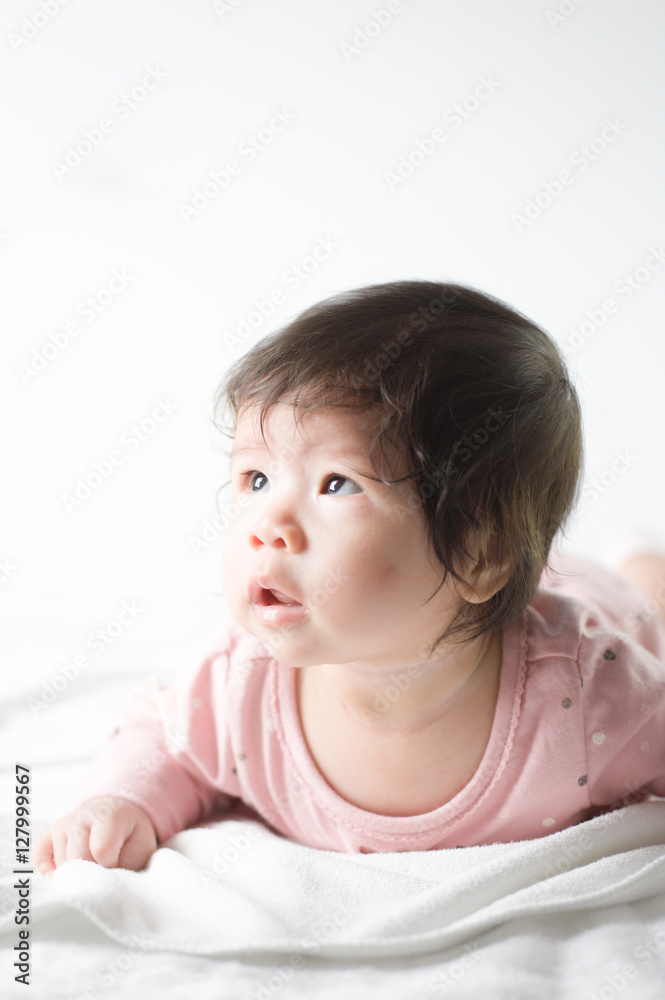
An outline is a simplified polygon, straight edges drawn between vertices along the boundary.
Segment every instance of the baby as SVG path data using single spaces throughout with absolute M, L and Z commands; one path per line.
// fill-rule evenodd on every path
M 229 816 L 251 816 L 277 833 L 316 848 L 350 852 L 429 850 L 537 838 L 652 794 L 665 795 L 665 622 L 657 610 L 646 613 L 642 582 L 648 593 L 665 579 L 665 560 L 654 554 L 633 562 L 630 582 L 590 562 L 550 553 L 579 496 L 584 456 L 580 405 L 558 347 L 541 329 L 503 303 L 468 287 L 425 281 L 402 281 L 352 290 L 316 305 L 249 351 L 227 373 L 215 401 L 221 429 L 234 438 L 231 460 L 232 503 L 223 556 L 223 593 L 230 615 L 220 641 L 202 665 L 165 688 L 154 680 L 145 684 L 107 742 L 74 809 L 36 843 L 34 861 L 44 873 L 73 858 L 140 870 L 159 844 L 187 827 Z

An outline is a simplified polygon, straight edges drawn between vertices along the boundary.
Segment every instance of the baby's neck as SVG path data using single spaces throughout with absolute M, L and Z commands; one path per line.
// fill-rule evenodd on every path
M 309 682 L 330 711 L 334 709 L 343 720 L 369 732 L 394 737 L 399 734 L 409 737 L 442 724 L 449 732 L 454 719 L 458 724 L 477 707 L 487 709 L 488 700 L 495 706 L 501 662 L 501 631 L 481 637 L 461 652 L 456 651 L 403 667 L 382 670 L 377 668 L 368 669 L 357 664 L 335 664 L 301 668 L 310 672 Z
M 296 693 L 304 736 L 317 767 L 329 785 L 348 802 L 370 812 L 391 816 L 422 815 L 453 799 L 470 780 L 480 764 L 490 738 L 498 696 L 501 661 L 501 632 L 497 633 L 472 659 L 457 663 L 457 673 L 450 664 L 409 677 L 408 671 L 390 671 L 377 682 L 371 671 L 353 672 L 350 664 L 298 668 L 295 675 Z M 394 679 L 391 690 L 390 674 Z

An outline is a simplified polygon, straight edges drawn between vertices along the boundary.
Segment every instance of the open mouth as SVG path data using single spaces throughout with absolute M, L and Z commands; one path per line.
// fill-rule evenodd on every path
M 302 606 L 291 597 L 277 590 L 261 588 L 258 603 L 262 606 L 266 607 L 275 605 L 292 606 Z
M 274 588 L 264 587 L 260 581 L 255 578 L 250 582 L 249 591 L 249 599 L 254 618 L 263 626 L 274 627 L 294 626 L 308 618 L 309 613 L 307 608 L 290 595 Z

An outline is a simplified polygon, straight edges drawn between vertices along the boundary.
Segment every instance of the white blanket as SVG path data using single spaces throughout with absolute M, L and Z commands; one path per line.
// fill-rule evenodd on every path
M 420 975 L 403 980 L 408 991 L 390 995 L 434 997 L 455 990 L 455 995 L 529 997 L 535 994 L 523 978 L 533 960 L 552 988 L 543 995 L 607 1000 L 623 990 L 626 997 L 660 997 L 665 977 L 665 801 L 638 804 L 539 840 L 465 849 L 405 853 L 350 855 L 308 848 L 274 834 L 256 821 L 231 819 L 180 833 L 154 854 L 144 872 L 105 869 L 90 862 L 72 861 L 58 869 L 51 879 L 32 875 L 31 936 L 35 942 L 57 938 L 53 928 L 66 927 L 68 944 L 100 943 L 100 929 L 125 959 L 121 996 L 128 996 L 137 958 L 156 951 L 232 959 L 274 963 L 255 987 L 227 996 L 268 997 L 278 988 L 299 997 L 314 955 L 347 974 L 359 958 L 376 966 L 403 957 L 397 968 L 403 970 L 419 956 L 429 956 L 429 965 L 414 961 Z M 5 870 L 0 883 L 0 943 L 9 950 L 16 942 L 14 877 Z M 584 955 L 566 969 L 549 968 L 554 941 Z M 505 942 L 513 963 L 501 974 L 496 942 Z M 528 958 L 513 947 L 538 938 L 542 941 Z M 68 991 L 20 994 L 46 997 L 75 996 L 73 976 Z M 504 994 L 496 989 L 507 971 L 512 985 Z M 377 980 L 360 978 L 368 988 Z

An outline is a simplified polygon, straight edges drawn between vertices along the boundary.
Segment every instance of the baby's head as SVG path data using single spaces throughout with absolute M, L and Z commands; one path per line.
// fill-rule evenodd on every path
M 436 641 L 469 642 L 517 617 L 533 597 L 557 532 L 563 528 L 578 498 L 582 477 L 583 447 L 580 404 L 556 344 L 531 321 L 498 300 L 467 287 L 428 281 L 400 281 L 353 290 L 324 300 L 260 342 L 231 367 L 217 391 L 216 411 L 222 431 L 234 433 L 238 419 L 251 414 L 263 433 L 264 419 L 287 404 L 299 422 L 309 413 L 329 413 L 372 430 L 370 459 L 377 483 L 390 485 L 399 497 L 403 521 L 421 521 L 440 588 L 450 577 L 462 598 Z

